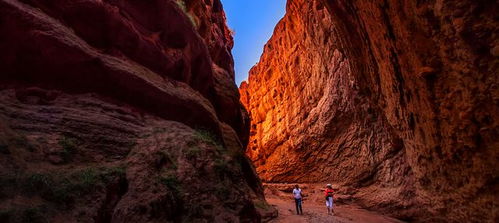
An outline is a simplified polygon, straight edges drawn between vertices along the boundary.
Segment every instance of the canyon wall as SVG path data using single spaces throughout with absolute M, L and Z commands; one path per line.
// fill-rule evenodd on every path
M 499 152 L 499 94 L 498 77 L 499 51 L 497 5 L 494 1 L 405 1 L 383 0 L 367 1 L 333 0 L 288 0 L 286 14 L 276 27 L 273 35 L 266 45 L 259 62 L 250 72 L 249 80 L 240 85 L 241 100 L 248 110 L 251 118 L 250 140 L 246 152 L 253 161 L 262 180 L 269 182 L 331 182 L 339 185 L 339 191 L 350 195 L 355 202 L 365 207 L 406 220 L 428 222 L 495 222 L 499 214 L 497 196 L 499 170 L 497 164 Z
M 275 213 L 264 201 L 262 186 L 243 150 L 248 138 L 247 116 L 239 101 L 239 94 L 234 81 L 233 61 L 230 51 L 234 42 L 225 23 L 225 15 L 219 0 L 155 0 L 149 1 L 99 0 L 70 1 L 66 0 L 0 0 L 0 139 L 0 222 L 258 222 Z

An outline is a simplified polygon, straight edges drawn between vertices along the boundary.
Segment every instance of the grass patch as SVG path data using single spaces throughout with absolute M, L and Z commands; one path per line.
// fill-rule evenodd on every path
M 75 138 L 64 136 L 63 136 L 59 139 L 58 144 L 63 148 L 64 152 L 64 153 L 71 154 L 76 152 L 77 150 L 77 141 Z
M 99 174 L 95 169 L 91 168 L 82 171 L 78 173 L 79 182 L 81 182 L 81 186 L 84 188 L 88 188 L 94 185 L 99 179 Z
M 26 182 L 27 189 L 28 188 L 33 190 L 30 191 L 34 191 L 38 188 L 43 188 L 50 187 L 53 183 L 52 177 L 50 175 L 38 173 L 34 173 L 34 174 L 28 176 Z
M 160 180 L 159 178 L 161 184 L 167 187 L 167 188 L 177 192 L 181 191 L 180 190 L 180 183 L 176 177 L 176 176 L 172 174 L 168 174 L 166 175 L 160 176 Z
M 18 181 L 22 186 L 23 190 L 29 195 L 39 194 L 43 198 L 47 200 L 52 201 L 59 203 L 65 203 L 69 201 L 71 189 L 71 181 L 67 179 L 57 175 L 54 173 L 35 173 L 25 176 L 20 176 Z
M 182 190 L 181 183 L 174 174 L 170 173 L 166 173 L 162 175 L 160 175 L 159 180 L 160 183 L 165 186 L 167 190 L 171 192 L 174 200 L 178 200 L 177 201 L 181 199 Z
M 125 176 L 126 174 L 126 167 L 122 166 L 113 166 L 115 167 L 111 167 L 105 168 L 103 173 L 106 175 L 114 175 Z
M 70 173 L 64 173 L 58 172 L 52 173 L 35 173 L 22 175 L 17 177 L 16 184 L 20 186 L 25 193 L 29 195 L 39 194 L 43 199 L 59 204 L 67 205 L 72 203 L 73 200 L 79 197 L 92 192 L 99 187 L 103 187 L 117 177 L 121 178 L 125 178 L 125 169 L 121 167 L 104 168 L 89 168 Z
M 201 149 L 197 146 L 193 146 L 189 148 L 186 152 L 186 156 L 188 159 L 192 159 L 197 157 L 201 153 Z
M 70 137 L 66 136 L 62 136 L 59 140 L 58 143 L 62 148 L 63 149 L 61 153 L 60 154 L 64 162 L 67 162 L 71 160 L 73 155 L 77 153 L 78 142 L 77 139 Z
M 106 184 L 112 181 L 115 177 L 126 178 L 126 168 L 122 166 L 115 166 L 113 167 L 95 168 L 91 168 L 85 169 L 81 171 L 76 172 L 66 179 L 73 180 L 73 186 L 77 191 L 86 192 L 90 192 L 95 186 L 100 185 Z
M 224 147 L 221 145 L 223 144 L 221 139 L 218 137 L 212 132 L 208 130 L 204 129 L 196 129 L 195 132 L 195 137 L 200 140 L 214 146 L 220 151 L 224 150 Z

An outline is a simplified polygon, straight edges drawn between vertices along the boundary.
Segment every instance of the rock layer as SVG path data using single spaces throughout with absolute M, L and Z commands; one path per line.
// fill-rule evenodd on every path
M 265 204 L 261 184 L 242 148 L 247 139 L 246 118 L 234 81 L 233 63 L 231 54 L 232 38 L 225 24 L 225 16 L 219 0 L 157 0 L 153 1 L 95 0 L 76 1 L 20 0 L 0 0 L 0 128 L 0 222 L 164 222 L 196 221 L 217 222 L 259 221 L 275 213 Z
M 497 178 L 499 105 L 497 44 L 497 19 L 494 14 L 498 9 L 494 1 L 396 1 L 386 0 L 368 1 L 288 0 L 286 14 L 276 27 L 273 36 L 266 45 L 259 63 L 251 70 L 248 82 L 243 82 L 240 88 L 241 100 L 250 113 L 251 121 L 250 139 L 246 152 L 253 161 L 262 180 L 272 182 L 334 182 L 354 190 L 353 198 L 363 206 L 407 220 L 428 221 L 453 221 L 492 222 L 497 216 Z

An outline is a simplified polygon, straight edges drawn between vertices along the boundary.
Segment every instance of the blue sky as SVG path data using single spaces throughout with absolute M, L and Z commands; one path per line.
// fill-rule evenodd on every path
M 285 10 L 286 0 L 221 0 L 227 17 L 229 27 L 235 31 L 234 42 L 234 47 L 232 51 L 235 60 L 236 84 L 239 85 L 242 81 L 247 79 L 248 72 L 259 60 L 265 44 L 272 35 L 274 28 L 277 23 L 285 14 Z

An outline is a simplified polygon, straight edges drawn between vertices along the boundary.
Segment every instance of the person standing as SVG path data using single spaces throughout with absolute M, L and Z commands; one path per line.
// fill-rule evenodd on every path
M 295 201 L 296 208 L 297 214 L 298 215 L 303 215 L 302 206 L 302 191 L 299 187 L 299 185 L 295 185 L 295 188 L 293 190 L 293 194 Z
M 328 211 L 328 215 L 333 214 L 334 216 L 333 205 L 333 197 L 334 191 L 331 184 L 327 184 L 325 191 L 326 206 L 327 206 Z

